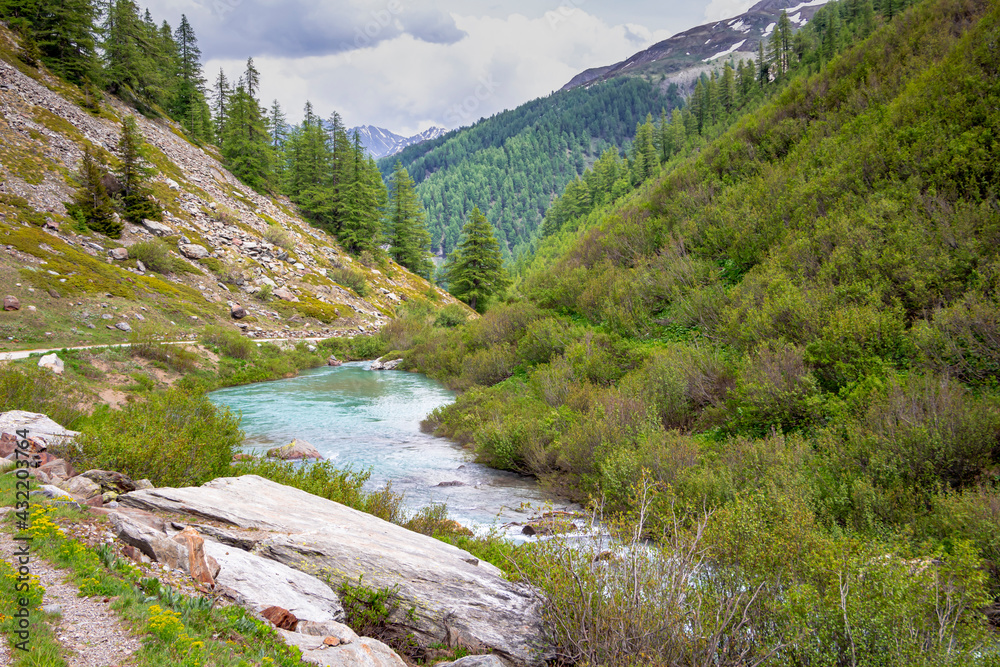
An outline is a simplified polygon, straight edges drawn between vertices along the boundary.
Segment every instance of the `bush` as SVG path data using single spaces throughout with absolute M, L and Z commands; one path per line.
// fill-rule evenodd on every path
M 518 364 L 518 356 L 512 345 L 499 345 L 478 350 L 465 357 L 462 364 L 463 371 L 458 384 L 463 387 L 470 387 L 474 385 L 491 386 L 500 382 L 512 376 Z
M 758 348 L 748 360 L 732 393 L 733 417 L 731 422 L 736 428 L 760 435 L 764 435 L 774 428 L 787 432 L 816 425 L 822 415 L 823 402 L 815 379 L 804 364 L 802 350 L 788 344 L 765 344 Z
M 290 232 L 276 225 L 268 225 L 262 234 L 265 241 L 289 251 L 293 251 L 296 245 L 296 241 Z
M 230 462 L 243 440 L 238 418 L 226 409 L 217 408 L 204 396 L 193 396 L 175 389 L 150 394 L 144 402 L 129 403 L 122 411 L 105 410 L 96 412 L 78 439 L 79 454 L 72 457 L 75 467 L 83 470 L 94 468 L 118 471 L 134 479 L 148 478 L 157 486 L 183 486 L 198 485 L 215 478 L 231 474 Z
M 235 359 L 246 360 L 253 358 L 256 354 L 257 348 L 254 342 L 235 331 L 218 327 L 206 327 L 201 338 L 203 343 L 217 346 L 222 354 Z
M 443 307 L 439 312 L 434 322 L 434 326 L 450 328 L 459 326 L 466 323 L 468 319 L 468 310 L 460 304 L 453 303 Z
M 368 293 L 368 288 L 366 280 L 363 274 L 359 271 L 346 268 L 338 268 L 327 269 L 327 277 L 342 286 L 352 290 L 360 297 L 365 297 Z
M 168 244 L 161 239 L 155 238 L 148 241 L 137 242 L 128 248 L 130 258 L 141 261 L 147 269 L 162 274 L 175 273 L 184 271 L 189 267 L 181 259 L 172 255 Z
M 0 366 L 0 412 L 12 410 L 21 410 L 45 414 L 64 427 L 71 429 L 82 416 L 72 392 L 67 390 L 65 380 L 55 375 L 50 370 L 38 368 L 37 361 L 23 369 L 18 369 L 7 364 Z
M 161 362 L 176 372 L 185 373 L 194 370 L 197 366 L 198 356 L 183 345 L 168 345 L 164 343 L 166 337 L 160 329 L 153 325 L 148 323 L 134 328 L 129 337 L 130 346 L 129 351 L 132 356 L 144 358 L 153 361 Z
M 260 288 L 253 296 L 262 302 L 268 302 L 272 297 L 272 289 L 271 285 L 264 283 Z

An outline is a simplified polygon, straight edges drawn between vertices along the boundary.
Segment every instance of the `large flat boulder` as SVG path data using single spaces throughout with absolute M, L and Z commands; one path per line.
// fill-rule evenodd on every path
M 15 437 L 18 430 L 27 430 L 29 438 L 41 438 L 48 447 L 67 444 L 80 433 L 66 429 L 44 414 L 17 410 L 0 413 L 0 434 L 9 434 Z
M 400 610 L 393 623 L 403 632 L 412 632 L 425 645 L 450 639 L 491 650 L 516 664 L 539 665 L 553 653 L 544 641 L 539 602 L 532 588 L 505 580 L 497 568 L 460 549 L 326 499 L 252 475 L 217 479 L 197 488 L 159 488 L 132 492 L 119 500 L 124 505 L 143 509 L 170 511 L 224 522 L 243 528 L 273 532 L 254 547 L 257 554 L 327 580 L 335 588 L 343 581 L 357 583 L 359 577 L 370 588 L 398 587 Z
M 326 636 L 313 635 L 283 630 L 277 630 L 287 645 L 299 648 L 304 662 L 325 667 L 406 667 L 406 663 L 389 647 L 380 641 L 369 637 L 358 637 L 349 627 L 341 625 L 338 631 Z
M 317 622 L 344 621 L 344 612 L 339 599 L 332 589 L 318 578 L 269 559 L 242 550 L 236 547 L 224 545 L 210 540 L 205 540 L 204 546 L 205 554 L 215 559 L 220 568 L 216 583 L 237 593 L 248 606 L 259 612 L 271 606 L 279 606 L 291 611 L 299 620 Z

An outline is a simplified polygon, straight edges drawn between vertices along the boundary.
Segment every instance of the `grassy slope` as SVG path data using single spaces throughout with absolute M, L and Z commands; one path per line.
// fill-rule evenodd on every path
M 920 4 L 808 79 L 794 80 L 777 100 L 746 118 L 695 156 L 666 166 L 661 177 L 624 204 L 577 222 L 546 242 L 523 286 L 526 301 L 499 308 L 459 331 L 426 330 L 408 353 L 408 363 L 471 390 L 429 421 L 439 432 L 474 444 L 483 461 L 528 471 L 579 495 L 597 494 L 622 507 L 630 505 L 629 488 L 643 467 L 671 487 L 670 496 L 693 511 L 709 506 L 727 507 L 752 492 L 807 508 L 809 523 L 881 537 L 914 530 L 917 538 L 948 541 L 971 536 L 985 555 L 995 560 L 1000 544 L 986 526 L 997 520 L 1000 437 L 997 277 L 1000 172 L 997 167 L 1000 85 L 994 52 L 1000 30 L 1000 12 L 988 3 L 974 0 L 936 0 Z

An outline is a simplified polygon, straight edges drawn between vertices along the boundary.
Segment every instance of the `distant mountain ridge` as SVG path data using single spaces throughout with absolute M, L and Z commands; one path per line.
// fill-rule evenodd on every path
M 713 63 L 732 55 L 735 59 L 756 58 L 759 41 L 770 37 L 782 10 L 786 11 L 794 28 L 803 27 L 828 0 L 762 0 L 745 13 L 735 17 L 698 26 L 672 36 L 615 64 L 588 69 L 575 76 L 561 90 L 569 90 L 580 86 L 621 76 L 639 76 L 661 84 L 662 88 L 674 83 L 682 87 L 692 86 L 700 74 L 713 68 Z
M 409 137 L 405 137 L 386 129 L 370 125 L 363 125 L 349 129 L 349 135 L 357 131 L 363 147 L 376 159 L 395 155 L 406 147 L 443 136 L 449 130 L 435 126 Z

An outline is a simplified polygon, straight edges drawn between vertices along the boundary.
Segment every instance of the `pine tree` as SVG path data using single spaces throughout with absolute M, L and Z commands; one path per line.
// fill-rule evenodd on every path
M 227 168 L 242 181 L 259 192 L 264 192 L 270 189 L 272 185 L 273 155 L 264 115 L 259 105 L 243 85 L 238 85 L 229 100 L 229 106 L 222 133 L 222 152 Z
M 174 91 L 171 107 L 173 116 L 179 120 L 188 132 L 197 139 L 209 139 L 209 128 L 203 125 L 203 109 L 206 104 L 204 87 L 205 82 L 200 61 L 201 54 L 194 31 L 186 17 L 182 14 L 181 21 L 172 38 L 176 46 L 177 66 L 177 84 Z
M 462 239 L 457 248 L 449 256 L 443 272 L 450 293 L 469 304 L 473 308 L 483 313 L 491 298 L 502 294 L 509 284 L 509 279 L 503 265 L 499 244 L 495 238 L 493 228 L 476 206 L 472 211 L 468 223 L 462 228 Z
M 397 160 L 394 172 L 389 182 L 388 191 L 387 223 L 390 248 L 389 253 L 398 263 L 425 278 L 429 277 L 433 264 L 430 259 L 430 235 L 426 228 L 424 210 L 414 190 L 414 183 L 400 161 Z
M 243 77 L 243 81 L 248 95 L 255 100 L 260 87 L 259 81 L 260 77 L 259 72 L 254 65 L 252 57 L 249 57 L 246 65 L 246 70 Z
M 386 199 L 385 185 L 374 161 L 367 157 L 356 131 L 351 149 L 353 163 L 349 173 L 345 173 L 345 180 L 338 189 L 337 198 L 341 211 L 339 223 L 338 240 L 349 251 L 360 254 L 364 253 L 377 254 L 382 240 L 382 212 Z
M 150 198 L 151 192 L 146 183 L 156 171 L 147 160 L 145 143 L 134 117 L 130 115 L 125 115 L 117 148 L 120 163 L 116 173 L 122 188 L 120 195 L 123 209 L 123 217 L 135 223 L 139 223 L 145 218 L 157 220 L 162 219 L 162 209 L 158 203 Z
M 17 27 L 28 42 L 29 58 L 39 58 L 55 72 L 76 83 L 80 83 L 95 78 L 98 73 L 94 35 L 95 31 L 96 9 L 90 0 L 63 0 L 59 2 L 12 2 L 0 9 L 0 15 L 11 20 L 12 27 Z
M 79 217 L 90 228 L 111 238 L 120 238 L 123 227 L 122 221 L 115 219 L 112 201 L 102 181 L 105 171 L 95 158 L 89 146 L 85 146 L 78 177 L 79 184 L 72 204 L 68 206 L 72 214 Z
M 222 131 L 226 121 L 228 113 L 228 103 L 231 92 L 230 85 L 224 71 L 220 68 L 219 73 L 216 79 L 213 87 L 212 102 L 212 115 L 214 120 L 216 137 L 220 147 L 222 144 Z
M 278 100 L 274 99 L 271 106 L 268 121 L 268 125 L 271 137 L 271 145 L 276 150 L 280 149 L 283 145 L 288 131 L 286 117 L 282 109 Z

